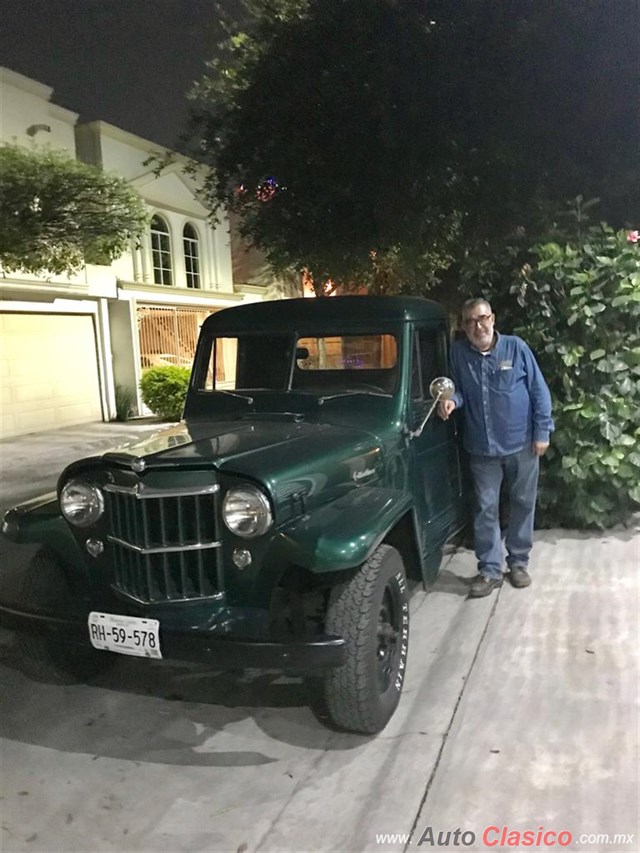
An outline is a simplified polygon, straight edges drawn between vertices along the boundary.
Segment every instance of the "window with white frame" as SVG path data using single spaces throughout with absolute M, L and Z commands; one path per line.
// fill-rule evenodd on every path
M 162 217 L 156 214 L 152 217 L 150 228 L 154 281 L 157 284 L 169 286 L 173 286 L 173 275 L 172 264 L 170 231 L 167 223 Z
M 200 288 L 201 284 L 199 249 L 199 241 L 197 232 L 195 228 L 192 224 L 188 223 L 184 226 L 183 233 L 183 245 L 186 276 L 186 283 L 188 288 Z

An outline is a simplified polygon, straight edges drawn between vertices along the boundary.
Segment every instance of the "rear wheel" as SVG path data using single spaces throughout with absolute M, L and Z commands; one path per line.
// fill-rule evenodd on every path
M 409 630 L 409 598 L 402 558 L 396 549 L 388 545 L 381 545 L 353 576 L 332 589 L 326 615 L 326 633 L 344 637 L 348 644 L 347 659 L 343 666 L 330 672 L 323 682 L 324 709 L 331 722 L 344 730 L 372 734 L 382 730 L 393 714 L 399 701 L 406 668 Z
M 59 684 L 69 684 L 86 680 L 109 668 L 113 661 L 113 655 L 59 639 L 55 636 L 31 634 L 16 632 L 13 649 L 17 665 L 24 674 L 37 681 Z M 28 611 L 67 614 L 71 598 L 68 584 L 65 574 L 56 558 L 45 549 L 41 549 L 31 559 L 27 566 L 22 584 L 20 605 Z

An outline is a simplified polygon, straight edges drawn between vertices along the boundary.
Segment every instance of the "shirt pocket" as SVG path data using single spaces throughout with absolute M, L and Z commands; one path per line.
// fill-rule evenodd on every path
M 492 390 L 500 392 L 508 392 L 513 388 L 514 384 L 515 371 L 513 367 L 509 366 L 510 367 L 497 368 L 492 371 L 489 378 L 490 386 Z

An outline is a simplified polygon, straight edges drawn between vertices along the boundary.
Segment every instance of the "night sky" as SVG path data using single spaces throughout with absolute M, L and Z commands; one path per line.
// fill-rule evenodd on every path
M 100 119 L 163 145 L 174 147 L 184 125 L 187 113 L 186 92 L 203 71 L 205 61 L 212 58 L 221 35 L 219 6 L 233 10 L 236 4 L 231 0 L 219 3 L 214 0 L 2 0 L 0 15 L 0 64 L 54 88 L 53 101 L 80 114 L 82 121 Z
M 237 16 L 242 0 L 0 0 L 0 64 L 54 88 L 53 101 L 78 113 L 83 121 L 101 119 L 166 147 L 180 147 L 179 140 L 188 116 L 187 92 L 205 70 L 205 62 L 215 56 L 216 46 L 223 36 L 221 11 Z M 561 122 L 571 145 L 583 144 L 602 161 L 632 162 L 637 152 L 638 15 L 640 0 L 611 0 L 602 39 L 585 49 L 585 45 L 567 45 L 566 91 L 559 91 L 556 101 L 566 98 L 567 106 Z M 576 123 L 573 94 L 587 91 L 584 101 L 592 115 L 589 134 L 577 128 L 578 139 L 573 139 L 571 128 Z M 546 0 L 552 9 L 555 0 Z M 578 7 L 587 0 L 576 0 Z

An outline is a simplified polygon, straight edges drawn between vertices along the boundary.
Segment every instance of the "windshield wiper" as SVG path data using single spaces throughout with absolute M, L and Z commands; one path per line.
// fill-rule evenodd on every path
M 246 400 L 249 404 L 253 404 L 254 398 L 248 395 L 241 394 L 236 392 L 225 389 L 215 389 L 217 393 L 219 393 L 237 397 L 241 399 Z
M 346 391 L 320 397 L 317 404 L 322 405 L 325 401 L 347 396 L 356 395 L 360 395 L 364 394 L 370 396 L 382 397 L 387 398 L 391 398 L 393 395 L 389 393 L 365 390 L 354 390 L 350 391 Z

